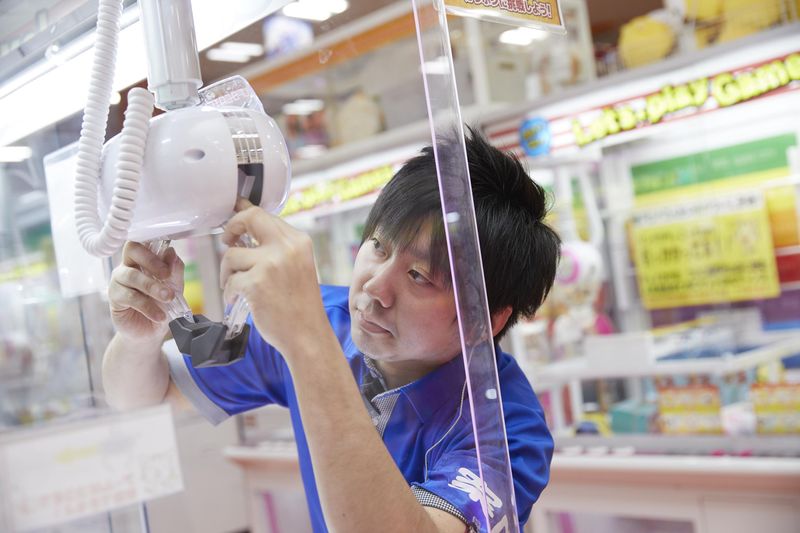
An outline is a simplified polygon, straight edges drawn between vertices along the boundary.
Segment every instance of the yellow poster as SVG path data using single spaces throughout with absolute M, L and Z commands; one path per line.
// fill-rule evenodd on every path
M 763 194 L 758 191 L 745 192 L 686 202 L 676 205 L 638 212 L 633 219 L 634 258 L 641 297 L 646 309 L 655 309 L 777 297 L 780 291 L 771 232 Z
M 548 30 L 560 33 L 566 33 L 561 15 L 559 0 L 443 0 L 448 11 L 458 15 L 473 16 L 489 18 L 516 25 L 528 25 L 536 27 L 544 26 Z

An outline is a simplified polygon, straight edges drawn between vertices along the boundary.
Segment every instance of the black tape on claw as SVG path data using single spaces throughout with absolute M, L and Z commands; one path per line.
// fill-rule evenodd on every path
M 178 348 L 182 353 L 191 355 L 193 367 L 198 368 L 229 365 L 243 358 L 249 334 L 249 325 L 245 324 L 241 332 L 235 337 L 226 340 L 227 327 L 220 323 L 211 321 L 202 315 L 195 315 L 195 322 L 191 322 L 182 317 L 170 321 L 170 328 Z

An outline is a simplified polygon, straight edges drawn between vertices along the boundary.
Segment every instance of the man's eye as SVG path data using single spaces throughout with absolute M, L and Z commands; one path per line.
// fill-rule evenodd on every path
M 410 270 L 409 275 L 414 282 L 423 285 L 429 285 L 432 283 L 423 275 L 415 270 Z
M 381 255 L 385 255 L 386 251 L 383 246 L 378 239 L 373 237 L 373 238 L 370 239 L 371 244 L 372 242 L 373 249 L 375 253 Z

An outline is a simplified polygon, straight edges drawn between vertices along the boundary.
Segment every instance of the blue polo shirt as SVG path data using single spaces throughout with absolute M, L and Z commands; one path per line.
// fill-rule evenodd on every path
M 392 457 L 421 504 L 441 509 L 458 517 L 474 531 L 483 530 L 478 462 L 475 452 L 472 421 L 462 357 L 457 357 L 418 380 L 388 391 L 376 366 L 356 348 L 351 339 L 347 287 L 322 286 L 324 307 L 362 394 L 366 408 Z M 298 451 L 299 463 L 314 532 L 327 532 L 319 500 L 310 456 L 291 375 L 281 354 L 264 341 L 248 317 L 251 331 L 244 359 L 228 367 L 193 368 L 189 356 L 167 350 L 172 378 L 183 393 L 208 420 L 216 424 L 233 415 L 269 404 L 276 404 L 289 408 Z M 518 516 L 521 526 L 528 518 L 533 504 L 548 482 L 553 443 L 539 402 L 527 379 L 513 358 L 497 349 L 497 362 Z M 502 465 L 502 457 L 493 458 L 490 451 L 482 449 L 489 515 L 507 513 L 509 502 L 502 501 L 493 490 L 494 464 Z M 478 416 L 485 423 L 496 423 L 496 416 Z

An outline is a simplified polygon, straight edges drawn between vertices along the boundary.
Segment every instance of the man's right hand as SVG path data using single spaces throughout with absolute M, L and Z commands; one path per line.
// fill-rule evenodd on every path
M 113 271 L 108 291 L 112 321 L 119 335 L 128 338 L 134 338 L 140 341 L 149 339 L 161 341 L 167 332 L 169 319 L 165 311 L 165 305 L 175 297 L 176 291 L 183 291 L 184 264 L 171 247 L 161 259 L 141 243 L 127 242 L 123 250 L 123 262 Z

